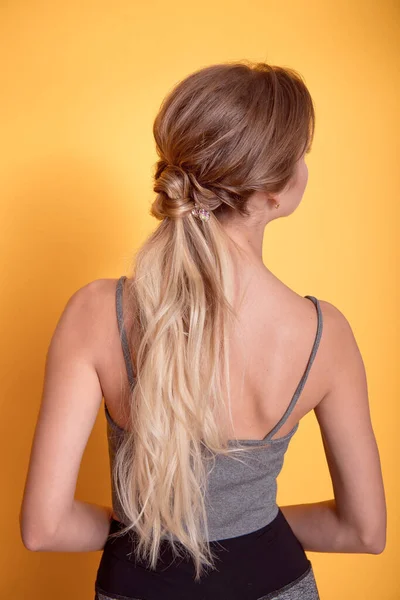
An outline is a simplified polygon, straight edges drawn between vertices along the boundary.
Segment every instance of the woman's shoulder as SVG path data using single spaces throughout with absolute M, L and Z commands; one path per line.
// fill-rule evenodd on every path
M 324 328 L 324 335 L 326 340 L 329 344 L 331 351 L 340 359 L 343 355 L 343 350 L 344 346 L 352 345 L 356 344 L 355 335 L 351 324 L 348 317 L 343 310 L 333 303 L 326 300 L 319 300 L 319 303 L 323 320 Z
M 109 327 L 113 327 L 115 318 L 115 296 L 117 283 L 119 278 L 99 278 L 88 282 L 75 290 L 69 297 L 64 308 L 62 317 L 73 329 L 79 329 L 82 333 L 86 331 L 88 337 L 101 338 Z
M 92 280 L 82 285 L 74 291 L 71 294 L 68 302 L 77 304 L 95 302 L 101 296 L 112 293 L 115 289 L 119 278 L 101 278 Z

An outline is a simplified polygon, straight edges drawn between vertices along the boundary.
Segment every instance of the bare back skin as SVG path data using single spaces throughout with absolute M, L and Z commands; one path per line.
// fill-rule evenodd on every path
M 261 270 L 250 279 L 244 299 L 237 309 L 241 327 L 235 329 L 231 344 L 231 396 L 234 433 L 239 439 L 263 439 L 276 424 L 285 411 L 305 370 L 315 338 L 317 327 L 317 312 L 313 303 L 290 289 L 269 272 Z M 99 357 L 98 371 L 106 404 L 113 420 L 121 427 L 127 428 L 127 404 L 128 381 L 119 337 L 115 312 L 115 299 L 116 279 L 106 279 L 102 281 L 103 308 L 105 314 L 97 321 L 104 327 L 109 342 Z M 305 386 L 292 413 L 272 439 L 286 435 L 305 414 L 314 409 L 329 389 L 329 379 L 327 366 L 329 359 L 329 303 L 320 302 L 325 324 L 319 348 Z M 129 314 L 126 289 L 124 289 L 123 300 L 125 326 L 130 332 Z M 135 373 L 135 348 L 132 347 Z M 129 286 L 130 280 L 125 280 L 125 286 Z

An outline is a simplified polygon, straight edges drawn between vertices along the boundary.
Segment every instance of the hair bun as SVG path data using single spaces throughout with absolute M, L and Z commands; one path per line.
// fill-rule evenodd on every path
M 194 207 L 191 179 L 188 174 L 182 167 L 163 161 L 159 161 L 155 176 L 155 181 L 153 189 L 158 195 L 158 199 L 153 205 L 152 214 L 160 219 L 167 217 L 174 219 L 181 218 L 190 212 Z
M 153 190 L 159 195 L 153 204 L 151 214 L 157 218 L 162 219 L 167 216 L 174 219 L 184 217 L 190 213 L 201 220 L 206 221 L 209 219 L 209 212 L 220 205 L 221 201 L 212 190 L 200 184 L 193 172 L 187 171 L 180 166 L 170 163 L 165 160 L 160 160 L 157 164 L 157 169 L 155 175 L 155 182 Z
M 167 163 L 162 169 L 161 172 L 156 174 L 156 179 L 154 187 L 155 192 L 164 194 L 173 200 L 183 200 L 189 198 L 190 194 L 191 184 L 190 178 L 184 169 L 178 166 Z

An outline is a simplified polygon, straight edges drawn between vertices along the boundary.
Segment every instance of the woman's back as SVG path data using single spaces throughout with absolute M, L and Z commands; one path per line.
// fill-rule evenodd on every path
M 240 330 L 236 327 L 231 343 L 231 388 L 232 416 L 234 427 L 233 435 L 239 439 L 261 440 L 275 428 L 286 411 L 306 369 L 316 337 L 318 324 L 318 313 L 312 301 L 297 294 L 281 282 L 266 269 L 259 269 L 251 279 L 245 299 L 238 308 Z M 117 280 L 102 280 L 104 302 L 100 303 L 105 314 L 101 320 L 102 326 L 109 342 L 99 362 L 99 372 L 106 405 L 113 421 L 123 428 L 128 427 L 128 375 L 117 324 L 115 302 Z M 317 405 L 329 388 L 326 363 L 330 359 L 327 337 L 329 330 L 329 321 L 320 337 L 317 351 L 303 387 L 288 418 L 273 435 L 273 440 L 289 433 L 300 419 Z M 130 327 L 126 298 L 130 281 L 126 280 L 123 287 L 122 302 L 125 329 L 134 340 L 135 333 Z M 323 316 L 333 317 L 332 305 L 320 300 L 319 305 Z M 133 370 L 135 374 L 135 350 L 134 341 L 131 347 Z
M 251 452 L 239 462 L 218 455 L 209 473 L 207 493 L 205 497 L 208 520 L 208 538 L 217 558 L 218 567 L 193 589 L 194 569 L 187 559 L 177 563 L 167 541 L 161 540 L 161 556 L 155 572 L 129 558 L 131 541 L 127 536 L 107 541 L 96 577 L 96 596 L 101 600 L 115 597 L 106 595 L 106 590 L 112 589 L 125 597 L 168 598 L 196 598 L 227 597 L 240 599 L 269 598 L 271 590 L 280 591 L 273 598 L 301 599 L 306 593 L 308 600 L 316 600 L 318 595 L 311 563 L 276 503 L 276 478 L 282 467 L 285 452 L 297 428 L 299 419 L 309 410 L 303 406 L 300 413 L 297 408 L 312 374 L 322 339 L 323 317 L 319 300 L 312 296 L 302 299 L 266 271 L 253 278 L 257 283 L 256 287 L 249 286 L 247 296 L 238 309 L 240 331 L 235 329 L 231 344 L 232 406 L 235 435 Z M 104 302 L 99 302 L 116 326 L 104 365 L 104 372 L 124 381 L 124 393 L 115 381 L 110 385 L 116 390 L 114 396 L 107 396 L 107 382 L 103 382 L 110 460 L 114 518 L 109 533 L 115 533 L 130 523 L 118 500 L 113 479 L 115 453 L 127 427 L 128 389 L 136 384 L 134 360 L 135 347 L 127 341 L 135 336 L 126 320 L 126 287 L 131 282 L 123 276 L 117 280 L 103 280 Z M 293 380 L 288 399 L 284 403 L 277 398 L 278 390 L 286 391 L 285 377 Z M 242 378 L 243 402 L 240 401 L 240 373 L 246 366 L 247 374 Z M 261 309 L 264 294 L 275 299 L 266 303 L 266 312 Z M 276 394 L 270 394 L 262 376 L 264 370 L 267 374 L 268 385 Z M 109 333 L 113 326 L 105 319 L 99 319 Z M 270 576 L 265 577 L 262 565 L 269 562 Z M 283 567 L 281 556 L 290 557 L 290 564 Z M 318 387 L 318 373 L 314 380 L 314 398 Z M 116 569 L 116 560 L 126 567 Z M 269 398 L 275 398 L 275 404 L 271 407 Z M 274 366 L 268 370 L 267 360 Z M 270 348 L 278 348 L 275 355 Z M 114 311 L 108 307 L 111 300 Z M 313 395 L 309 393 L 309 403 Z

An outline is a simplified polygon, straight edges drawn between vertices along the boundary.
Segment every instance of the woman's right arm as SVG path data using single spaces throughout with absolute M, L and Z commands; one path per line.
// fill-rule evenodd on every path
M 362 357 L 350 325 L 342 313 L 327 301 L 320 301 L 324 319 L 324 334 L 328 339 L 323 340 L 328 344 L 330 357 L 328 367 L 332 384 L 328 392 L 314 409 L 319 425 L 333 486 L 334 499 L 316 503 L 281 507 L 282 512 L 305 550 L 320 552 L 349 552 L 378 554 L 384 550 L 386 542 L 386 503 L 379 454 L 371 422 L 366 374 Z

